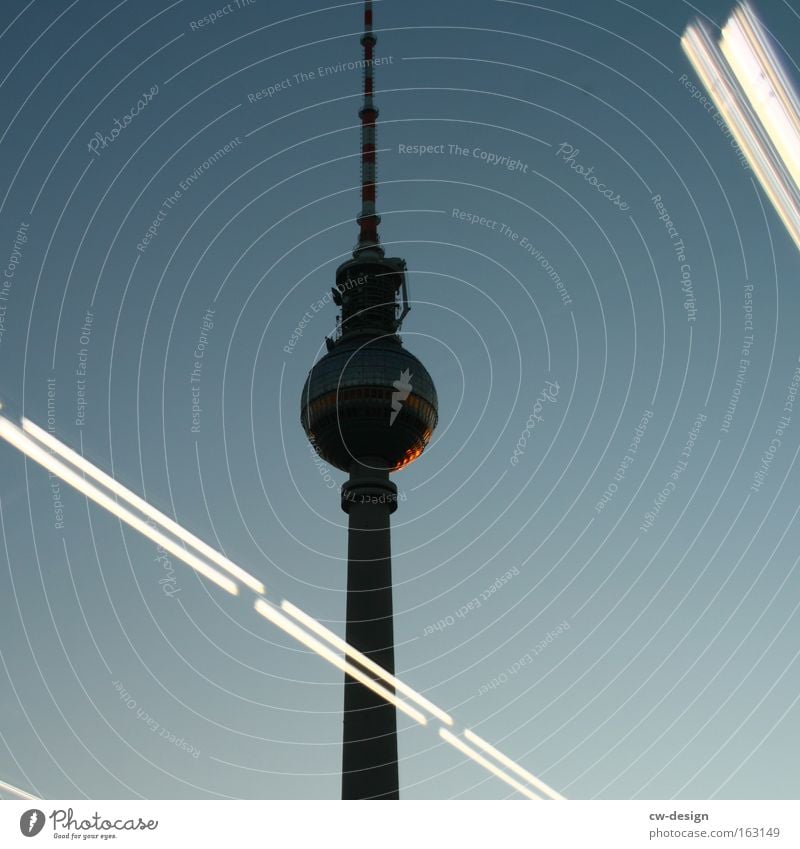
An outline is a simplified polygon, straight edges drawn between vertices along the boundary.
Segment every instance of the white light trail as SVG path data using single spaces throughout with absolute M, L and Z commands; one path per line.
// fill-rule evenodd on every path
M 236 583 L 197 557 L 186 551 L 179 545 L 153 528 L 140 518 L 131 513 L 61 462 L 5 417 L 0 416 L 0 438 L 4 439 L 31 459 L 50 471 L 60 479 L 141 533 L 229 593 L 236 595 L 239 590 Z
M 3 781 L 0 781 L 0 791 L 16 796 L 21 799 L 35 801 L 40 800 L 39 797 L 30 794 L 14 786 Z
M 782 68 L 781 63 L 761 23 L 751 8 L 746 5 L 736 10 L 722 30 L 721 48 L 751 104 L 768 131 L 770 137 L 783 159 L 796 185 L 800 186 L 800 117 L 798 113 L 798 100 Z
M 800 117 L 797 97 L 755 13 L 749 5 L 743 3 L 725 25 L 720 45 L 716 44 L 704 23 L 690 23 L 681 40 L 683 49 L 795 243 L 800 249 Z
M 682 40 L 684 49 L 730 130 L 792 237 L 800 248 L 800 211 L 792 196 L 792 190 L 781 173 L 762 133 L 750 117 L 746 102 L 737 91 L 717 47 L 703 27 L 689 26 Z
M 211 552 L 216 563 L 238 577 L 259 595 L 264 593 L 263 584 L 125 487 L 29 420 L 23 418 L 23 429 L 0 414 L 0 437 L 32 460 L 136 530 L 171 553 L 178 559 L 231 594 L 238 595 L 239 585 L 119 504 L 109 495 L 84 478 L 79 472 L 87 475 L 183 541 L 202 553 Z M 257 598 L 253 607 L 259 614 L 315 653 L 371 690 L 421 725 L 428 725 L 428 719 L 421 711 L 383 686 L 345 658 L 349 657 L 417 704 L 445 725 L 453 725 L 453 720 L 447 713 L 335 634 L 315 619 L 287 600 L 281 602 L 280 607 L 293 618 L 285 615 L 263 598 Z M 439 731 L 442 738 L 526 797 L 537 800 L 539 796 L 443 727 Z M 552 798 L 563 798 L 521 766 L 467 729 L 465 736 L 505 766 Z M 1 781 L 0 788 L 32 800 L 38 799 Z M 325 639 L 328 644 L 316 639 L 311 632 Z M 72 465 L 66 466 L 54 453 Z M 345 654 L 342 658 L 331 646 Z
M 533 800 L 541 800 L 541 797 L 518 782 L 494 764 L 485 758 L 473 748 L 465 743 L 445 728 L 440 728 L 439 733 L 440 737 L 493 774 L 508 784 L 520 793 Z
M 312 631 L 325 639 L 331 644 L 394 687 L 396 691 L 400 692 L 425 709 L 446 725 L 453 725 L 453 719 L 444 711 L 355 648 L 339 637 L 312 617 L 288 601 L 282 601 L 281 608 Z
M 338 655 L 325 645 L 302 629 L 288 618 L 269 605 L 264 599 L 258 599 L 255 604 L 255 609 L 264 617 L 338 668 L 357 680 L 420 724 L 427 725 L 427 719 L 421 712 L 412 707 Z
M 478 735 L 468 729 L 463 732 L 465 738 L 479 747 L 489 754 L 509 769 L 523 778 L 547 796 L 555 800 L 564 800 L 565 798 L 524 768 L 498 750 Z
M 219 566 L 225 571 L 259 594 L 264 594 L 265 590 L 263 583 L 183 527 L 88 461 L 81 455 L 68 447 L 28 419 L 22 418 L 22 427 L 25 432 L 119 497 Z

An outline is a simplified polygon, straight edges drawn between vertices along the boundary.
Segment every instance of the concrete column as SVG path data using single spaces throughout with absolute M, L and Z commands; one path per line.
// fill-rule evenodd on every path
M 369 467 L 381 465 L 381 461 L 364 460 L 351 467 L 349 479 L 342 488 L 342 508 L 349 516 L 346 640 L 388 671 L 394 674 L 394 652 L 390 530 L 390 516 L 397 507 L 397 490 L 386 471 Z M 342 799 L 399 799 L 396 708 L 349 676 L 345 675 L 344 702 Z M 382 681 L 382 686 L 392 689 Z

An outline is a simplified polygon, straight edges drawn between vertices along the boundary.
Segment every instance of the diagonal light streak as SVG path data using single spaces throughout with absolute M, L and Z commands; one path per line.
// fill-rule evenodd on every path
M 372 672 L 380 677 L 396 690 L 402 693 L 428 711 L 446 725 L 453 725 L 453 719 L 444 711 L 358 650 L 339 637 L 308 614 L 298 608 L 290 602 L 284 600 L 281 604 L 281 608 L 312 631 L 325 639 L 331 644 Z
M 490 755 L 509 769 L 523 778 L 543 793 L 553 799 L 564 800 L 564 797 L 535 776 L 498 750 L 478 735 L 468 729 L 464 731 L 464 737 Z
M 456 736 L 444 728 L 440 728 L 439 733 L 440 737 L 493 774 L 508 784 L 520 793 L 534 800 L 541 800 L 541 797 L 521 784 L 484 757 L 473 748 L 465 743 Z
M 183 527 L 84 458 L 28 419 L 22 418 L 22 428 L 26 433 L 103 486 L 167 530 L 259 594 L 263 594 L 265 590 L 263 583 Z
M 791 188 L 787 186 L 757 126 L 750 117 L 746 102 L 736 91 L 726 67 L 721 60 L 718 49 L 704 28 L 697 26 L 690 26 L 682 38 L 683 48 L 754 171 L 770 200 L 795 242 L 800 246 L 800 212 L 791 196 Z
M 239 578 L 259 596 L 265 591 L 263 585 L 239 566 L 226 558 L 81 456 L 29 420 L 23 418 L 23 429 L 0 414 L 0 437 L 26 456 L 172 554 L 178 559 L 231 594 L 239 594 L 238 584 L 121 505 L 108 494 L 83 477 L 83 473 L 171 532 L 179 539 L 204 553 L 210 552 L 209 558 Z M 425 714 L 368 675 L 364 669 L 376 675 L 397 692 L 403 694 L 445 725 L 454 725 L 450 715 L 335 634 L 315 619 L 287 600 L 281 602 L 280 607 L 288 616 L 258 596 L 253 607 L 263 617 L 324 659 L 374 692 L 421 725 L 429 724 Z M 541 797 L 442 726 L 439 731 L 442 738 L 526 797 L 537 800 Z M 539 779 L 469 730 L 464 730 L 464 736 L 534 787 L 553 799 L 564 798 Z M 37 799 L 1 781 L 0 787 L 29 799 Z M 351 663 L 345 658 L 355 660 L 363 669 Z M 327 644 L 316 638 L 314 634 L 326 640 Z M 59 457 L 73 465 L 68 466 Z
M 12 785 L 0 780 L 0 790 L 22 799 L 34 801 L 40 800 L 40 797 L 32 795 Z
M 723 28 L 720 47 L 752 106 L 767 129 L 771 139 L 780 153 L 796 185 L 800 186 L 800 117 L 797 112 L 800 105 L 775 51 L 763 26 L 750 6 L 744 5 L 737 9 Z
M 240 589 L 236 583 L 197 557 L 186 551 L 179 545 L 121 506 L 115 501 L 61 462 L 9 420 L 0 415 L 0 437 L 19 450 L 31 459 L 50 471 L 60 479 L 141 533 L 229 593 L 236 595 Z
M 690 23 L 681 40 L 683 49 L 795 243 L 800 249 L 800 102 L 763 27 L 749 4 L 743 3 L 734 13 L 723 28 L 720 43 L 716 44 L 706 25 L 701 22 Z
M 333 651 L 327 646 L 309 634 L 262 599 L 258 599 L 255 604 L 256 611 L 274 624 L 318 654 L 329 662 L 367 687 L 420 724 L 425 725 L 427 721 L 426 717 L 420 712 L 379 684 Z

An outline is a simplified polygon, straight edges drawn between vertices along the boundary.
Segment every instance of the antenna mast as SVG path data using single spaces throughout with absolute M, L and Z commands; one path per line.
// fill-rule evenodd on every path
M 364 32 L 360 41 L 363 47 L 364 78 L 363 102 L 359 112 L 361 123 L 361 191 L 362 197 L 361 212 L 357 219 L 360 231 L 358 244 L 354 252 L 355 257 L 365 251 L 371 251 L 383 256 L 378 233 L 379 216 L 376 212 L 376 123 L 379 112 L 373 101 L 374 85 L 374 49 L 376 38 L 373 32 L 373 13 L 371 0 L 364 0 Z

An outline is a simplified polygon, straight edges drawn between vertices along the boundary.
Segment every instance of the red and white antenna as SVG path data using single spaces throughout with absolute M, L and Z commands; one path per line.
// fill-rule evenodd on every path
M 374 85 L 374 49 L 376 38 L 373 32 L 373 13 L 371 0 L 365 0 L 364 9 L 364 32 L 360 40 L 363 46 L 364 78 L 363 102 L 359 112 L 361 123 L 361 186 L 362 200 L 361 211 L 357 219 L 360 228 L 359 239 L 354 256 L 364 251 L 373 251 L 383 255 L 378 233 L 380 218 L 376 211 L 376 122 L 379 112 L 373 101 Z

